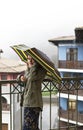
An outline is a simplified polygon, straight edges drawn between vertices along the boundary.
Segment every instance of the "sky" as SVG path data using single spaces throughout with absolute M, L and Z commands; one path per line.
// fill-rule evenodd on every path
M 3 57 L 12 58 L 18 58 L 17 54 L 12 50 L 10 46 L 16 45 L 19 44 L 24 44 L 30 47 L 35 47 L 39 49 L 45 53 L 52 59 L 54 60 L 54 57 L 56 57 L 56 47 L 50 43 L 49 44 L 48 40 L 56 37 L 63 36 L 75 35 L 74 33 L 74 29 L 77 27 L 83 26 L 83 14 L 82 16 L 83 10 L 83 0 L 0 0 L 0 49 L 2 49 L 4 53 L 0 55 Z

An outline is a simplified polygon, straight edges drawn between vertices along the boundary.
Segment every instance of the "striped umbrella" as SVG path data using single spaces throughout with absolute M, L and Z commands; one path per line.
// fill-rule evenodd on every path
M 60 73 L 59 72 L 55 67 L 53 63 L 47 55 L 38 49 L 36 48 L 30 48 L 27 46 L 23 44 L 19 44 L 21 45 L 16 45 L 10 47 L 18 54 L 18 55 L 21 59 L 22 61 L 27 62 L 27 56 L 29 55 L 37 62 L 45 69 L 47 70 L 47 75 L 57 82 L 59 82 L 60 84 L 61 80 Z

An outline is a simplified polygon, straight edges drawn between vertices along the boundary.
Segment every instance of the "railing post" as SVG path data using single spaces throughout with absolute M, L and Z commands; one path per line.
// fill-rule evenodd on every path
M 1 83 L 0 85 L 0 130 L 2 130 L 2 104 L 1 91 Z

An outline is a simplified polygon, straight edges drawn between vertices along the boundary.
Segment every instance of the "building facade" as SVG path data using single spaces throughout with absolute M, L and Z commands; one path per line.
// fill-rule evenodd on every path
M 19 74 L 23 73 L 26 68 L 26 65 L 21 62 L 16 60 L 12 60 L 4 58 L 0 58 L 0 80 L 2 81 L 7 80 L 11 80 L 16 79 Z M 2 84 L 1 88 L 2 90 L 2 94 L 3 92 L 2 97 L 2 130 L 10 130 L 10 102 L 11 98 L 9 94 L 10 92 L 10 88 L 9 84 Z M 5 93 L 7 94 L 4 94 Z
M 54 39 L 50 39 L 49 42 L 53 43 L 56 47 L 57 45 L 58 55 L 58 70 L 60 71 L 61 77 L 83 77 L 83 28 L 81 27 L 79 28 L 75 28 L 75 36 L 67 36 L 59 37 Z M 83 126 L 83 90 L 75 91 L 77 90 L 72 89 L 72 91 L 69 91 L 72 87 L 70 85 L 70 88 L 68 88 L 68 91 L 66 91 L 62 92 L 60 95 L 60 124 L 62 127 L 67 125 L 68 122 L 73 125 L 75 125 L 77 121 L 78 126 Z M 83 127 L 79 128 L 78 129 L 78 130 L 82 130 L 83 128 Z M 75 88 L 80 86 L 76 84 Z M 72 130 L 74 130 L 73 126 L 71 129 Z M 76 114 L 78 115 L 76 119 Z M 65 128 L 65 130 L 69 129 L 67 128 Z M 65 86 L 66 88 L 68 87 L 67 86 Z

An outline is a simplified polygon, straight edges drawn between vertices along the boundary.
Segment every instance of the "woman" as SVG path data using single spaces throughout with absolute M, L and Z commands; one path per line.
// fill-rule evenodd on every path
M 39 118 L 39 114 L 43 107 L 42 97 L 41 88 L 41 84 L 43 79 L 44 79 L 46 72 L 47 71 L 43 68 L 35 61 L 34 60 L 30 55 L 28 55 L 27 60 L 27 70 L 25 72 L 24 76 L 21 76 L 20 79 L 21 81 L 26 82 L 26 87 L 24 89 L 23 99 L 24 113 L 24 123 L 23 130 L 39 130 L 38 125 Z

